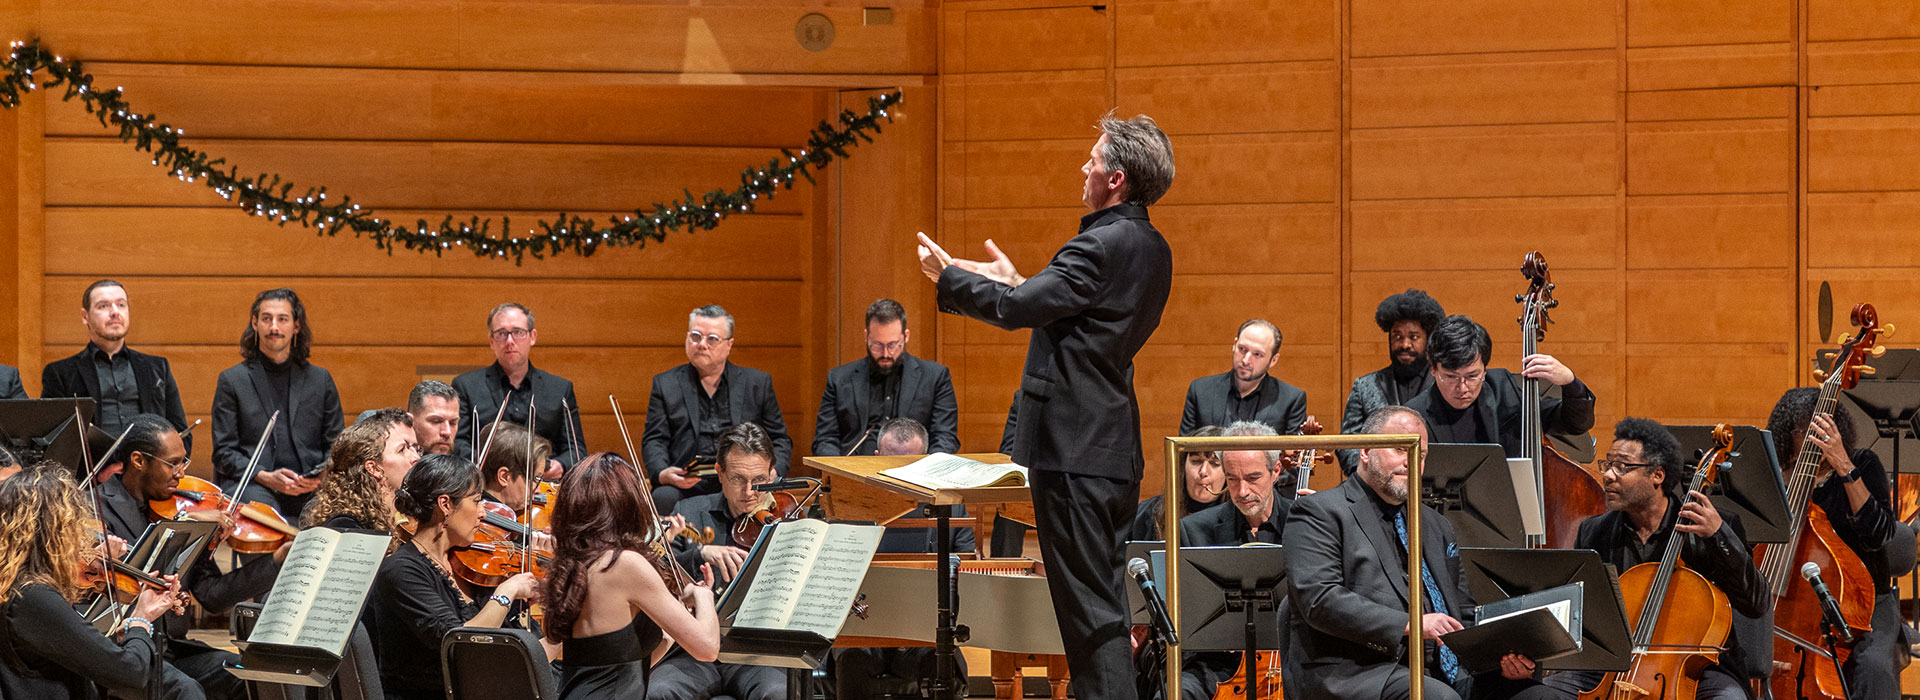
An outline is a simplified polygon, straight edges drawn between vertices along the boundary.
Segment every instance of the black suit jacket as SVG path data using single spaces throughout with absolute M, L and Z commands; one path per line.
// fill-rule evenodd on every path
M 713 455 L 715 444 L 696 445 L 695 422 L 699 420 L 698 373 L 690 364 L 684 364 L 653 376 L 640 451 L 648 474 L 655 477 L 669 466 L 685 466 L 697 455 Z M 769 374 L 760 370 L 729 364 L 721 372 L 728 387 L 730 426 L 752 421 L 765 429 L 773 441 L 775 470 L 783 476 L 787 473 L 792 447 Z
M 180 394 L 166 358 L 138 352 L 130 347 L 122 346 L 131 363 L 137 385 L 140 412 L 164 416 L 178 431 L 186 431 L 187 424 Z M 41 398 L 88 397 L 98 401 L 100 394 L 98 377 L 88 353 L 94 346 L 90 343 L 80 352 L 49 364 L 43 370 Z M 185 434 L 182 441 L 191 453 L 192 435 Z
M 870 427 L 870 360 L 864 357 L 830 370 L 819 406 L 812 452 L 815 456 L 840 456 L 859 443 L 858 454 L 870 455 L 875 453 L 879 435 L 865 435 Z M 902 352 L 899 361 L 900 380 L 897 415 L 918 421 L 928 432 L 928 452 L 959 452 L 957 404 L 948 367 Z
M 1223 496 L 1215 505 L 1185 516 L 1180 520 L 1181 546 L 1239 546 L 1246 543 L 1246 533 L 1252 532 L 1239 510 L 1230 503 L 1230 499 Z M 1277 527 L 1284 539 L 1285 526 L 1294 503 L 1289 491 L 1277 488 L 1273 511 L 1268 520 Z
M 1224 427 L 1232 421 L 1229 417 L 1229 396 L 1234 391 L 1230 372 L 1198 378 L 1191 382 L 1188 389 L 1179 430 L 1181 435 L 1189 435 L 1205 426 Z M 1261 395 L 1254 419 L 1271 427 L 1278 433 L 1283 435 L 1295 433 L 1306 419 L 1306 395 L 1303 391 L 1270 375 L 1263 378 L 1259 391 Z
M 242 477 L 270 417 L 276 408 L 270 398 L 269 379 L 261 360 L 247 360 L 222 371 L 218 376 L 212 414 L 213 458 L 215 482 L 228 490 Z M 288 413 L 279 417 L 280 424 L 289 427 L 303 473 L 316 474 L 327 462 L 332 442 L 344 428 L 343 412 L 336 386 L 328 370 L 309 363 L 297 363 L 290 367 Z M 265 443 L 269 454 L 262 458 L 260 470 L 274 469 L 273 441 Z
M 24 389 L 18 370 L 12 366 L 0 365 L 0 399 L 25 399 L 29 398 Z
M 1403 654 L 1406 646 L 1408 579 L 1407 568 L 1399 563 L 1397 533 L 1387 524 L 1363 480 L 1347 479 L 1339 487 L 1296 499 L 1283 535 L 1288 560 L 1293 615 L 1303 623 L 1290 626 L 1291 645 L 1301 668 L 1288 685 L 1302 690 L 1304 697 L 1346 698 L 1377 697 L 1392 674 L 1406 674 Z M 1469 622 L 1473 604 L 1457 554 L 1452 526 L 1439 511 L 1422 506 L 1423 557 L 1454 618 Z
M 1504 369 L 1488 368 L 1481 392 L 1470 409 L 1476 411 L 1479 424 L 1486 427 L 1506 451 L 1507 458 L 1521 457 L 1521 376 Z M 1543 430 L 1553 435 L 1585 435 L 1594 425 L 1595 396 L 1579 379 L 1562 388 L 1563 399 L 1543 395 L 1540 405 Z M 1437 442 L 1474 442 L 1470 437 L 1445 435 L 1441 429 L 1434 426 L 1436 407 L 1447 406 L 1436 385 L 1409 401 L 1406 406 L 1423 414 L 1433 432 L 1432 441 Z
M 533 391 L 535 433 L 550 442 L 553 449 L 552 458 L 567 468 L 586 456 L 577 400 L 572 381 L 530 365 L 520 390 L 513 391 L 505 420 L 526 426 L 526 390 Z M 474 439 L 479 429 L 474 424 L 491 425 L 508 393 L 504 387 L 504 373 L 497 363 L 457 376 L 452 384 L 458 395 L 461 413 L 456 435 L 455 454 L 468 459 L 475 457 Z M 479 418 L 474 418 L 477 409 Z
M 184 587 L 193 594 L 203 608 L 210 613 L 220 613 L 245 600 L 268 592 L 281 567 L 271 556 L 258 557 L 238 568 L 222 574 L 210 555 L 202 555 L 182 578 Z M 131 548 L 149 525 L 148 510 L 127 491 L 119 476 L 108 479 L 99 485 L 102 519 L 107 532 L 126 540 Z M 183 614 L 169 613 L 156 623 L 166 638 L 179 642 L 188 639 L 186 635 L 193 625 Z
M 1159 324 L 1172 282 L 1172 253 L 1166 240 L 1150 223 L 1146 207 L 1123 204 L 1089 214 L 1081 218 L 1080 232 L 1057 251 L 1046 267 L 1015 288 L 950 265 L 937 280 L 939 309 L 974 318 L 1004 329 L 1033 328 L 1021 380 L 1013 459 L 1032 469 L 1138 481 L 1143 467 L 1138 402 L 1133 389 L 1134 357 Z

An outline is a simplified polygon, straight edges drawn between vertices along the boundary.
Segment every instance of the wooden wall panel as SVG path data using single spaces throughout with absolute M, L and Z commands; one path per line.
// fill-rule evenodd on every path
M 1171 135 L 1307 131 L 1330 131 L 1338 127 L 1339 79 L 1331 61 L 1126 68 L 1114 72 L 1120 116 L 1148 113 Z
M 1465 0 L 1461 2 L 1434 3 L 1421 0 L 1353 0 L 1350 12 L 1350 49 L 1353 57 L 1368 56 L 1535 51 L 1613 47 L 1616 42 L 1616 4 L 1605 0 Z
M 1354 201 L 1347 214 L 1351 229 L 1352 250 L 1348 264 L 1353 271 L 1407 271 L 1404 277 L 1417 278 L 1424 270 L 1516 270 L 1527 252 L 1540 250 L 1554 269 L 1610 266 L 1616 254 L 1609 238 L 1618 225 L 1613 197 L 1558 197 L 1437 200 Z M 1418 255 L 1409 255 L 1406 246 L 1410 235 L 1448 243 L 1423 247 Z
M 1635 195 L 1720 193 L 1733 194 L 1788 192 L 1793 186 L 1793 136 L 1789 120 L 1764 119 L 1636 124 L 1628 129 L 1628 192 Z
M 1770 268 L 1782 273 L 1795 266 L 1796 226 L 1794 202 L 1790 194 L 1766 195 L 1719 195 L 1636 197 L 1628 199 L 1626 259 L 1629 269 Z
M 1332 30 L 1339 4 L 1331 0 L 1302 0 L 1278 3 L 1255 0 L 1216 0 L 1197 12 L 1193 4 L 1176 0 L 1122 0 L 1118 5 L 1115 46 L 1116 63 L 1121 66 L 1152 66 L 1209 64 L 1237 64 L 1334 58 L 1338 54 L 1337 35 Z
M 1539 54 L 1455 56 L 1356 59 L 1353 64 L 1352 125 L 1354 129 L 1401 127 L 1612 121 L 1615 111 L 1618 71 L 1611 51 L 1581 51 Z
M 1453 127 L 1439 129 L 1355 131 L 1351 140 L 1351 193 L 1354 199 L 1396 199 L 1453 197 L 1552 196 L 1612 193 L 1620 156 L 1611 124 L 1533 126 Z
M 1735 44 L 1791 41 L 1793 33 L 1794 0 L 1628 0 L 1626 8 L 1630 46 L 1693 46 L 1715 44 Z

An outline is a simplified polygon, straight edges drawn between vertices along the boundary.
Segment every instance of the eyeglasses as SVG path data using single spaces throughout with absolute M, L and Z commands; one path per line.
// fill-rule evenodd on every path
M 167 467 L 171 475 L 178 476 L 185 473 L 192 461 L 190 457 L 184 458 L 177 463 L 171 462 L 159 456 L 149 452 L 140 451 L 140 453 L 155 461 Z
M 744 477 L 736 476 L 730 476 L 723 478 L 726 483 L 737 488 L 747 488 L 771 483 L 776 479 L 771 474 L 750 480 Z
M 716 346 L 725 341 L 731 340 L 731 337 L 723 337 L 713 334 L 703 334 L 697 331 L 691 331 L 686 335 L 687 342 L 695 346 L 708 345 Z
M 1486 374 L 1483 372 L 1471 375 L 1463 376 L 1455 376 L 1441 375 L 1436 378 L 1437 383 L 1448 386 L 1459 387 L 1478 386 L 1484 382 Z
M 493 330 L 490 334 L 492 341 L 497 343 L 502 342 L 522 340 L 530 336 L 532 332 L 530 329 L 510 328 L 506 329 Z
M 901 350 L 905 344 L 904 340 L 885 343 L 868 342 L 867 346 L 871 351 L 878 352 L 891 353 Z
M 1604 473 L 1610 473 L 1618 477 L 1622 477 L 1636 470 L 1653 466 L 1651 463 L 1628 462 L 1611 459 L 1603 459 L 1596 462 L 1596 466 Z

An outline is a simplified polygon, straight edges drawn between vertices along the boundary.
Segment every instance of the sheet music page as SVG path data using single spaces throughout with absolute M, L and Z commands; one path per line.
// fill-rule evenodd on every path
M 1017 484 L 1026 484 L 1027 469 L 1017 464 L 988 464 L 967 458 L 945 453 L 934 453 L 905 466 L 884 470 L 880 474 L 925 487 L 937 489 L 974 488 L 992 485 L 1011 473 L 1020 475 Z
M 827 639 L 834 638 L 844 624 L 882 536 L 885 527 L 841 524 L 829 526 L 801 591 L 801 596 L 786 625 L 788 629 L 814 632 Z
M 826 536 L 828 525 L 822 521 L 805 519 L 780 523 L 775 529 L 758 568 L 734 619 L 733 626 L 784 630 L 801 595 L 801 589 L 816 553 Z
M 1541 505 L 1538 501 L 1532 461 L 1525 458 L 1507 458 L 1507 462 L 1515 490 L 1515 495 L 1525 534 L 1537 536 L 1544 535 L 1544 515 L 1541 511 Z
M 317 594 L 334 548 L 342 534 L 326 528 L 310 528 L 297 536 L 271 588 L 268 600 L 250 636 L 248 641 L 282 644 L 294 644 L 306 617 L 306 612 Z
M 1476 625 L 1485 624 L 1490 622 L 1531 612 L 1535 610 L 1544 609 L 1548 610 L 1560 625 L 1570 633 L 1574 633 L 1571 620 L 1572 600 L 1559 600 L 1545 605 L 1513 611 L 1477 621 Z
M 340 535 L 306 612 L 294 644 L 322 649 L 338 655 L 343 653 L 357 621 L 359 612 L 387 549 L 390 536 L 356 533 L 346 533 Z

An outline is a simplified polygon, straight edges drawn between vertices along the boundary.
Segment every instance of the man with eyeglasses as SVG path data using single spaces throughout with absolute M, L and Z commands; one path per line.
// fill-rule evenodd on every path
M 693 529 L 711 528 L 715 538 L 707 544 L 692 544 L 676 551 L 675 556 L 694 577 L 702 576 L 700 564 L 710 565 L 716 587 L 731 582 L 745 563 L 747 550 L 733 542 L 732 531 L 736 520 L 767 506 L 770 496 L 753 488 L 779 479 L 774 468 L 776 444 L 770 432 L 750 421 L 728 426 L 705 449 L 714 450 L 720 492 L 681 499 L 672 512 Z M 780 700 L 786 697 L 785 672 L 775 667 L 699 661 L 677 647 L 654 666 L 646 685 L 646 700 L 703 700 L 721 695 L 741 700 Z
M 547 439 L 554 448 L 541 477 L 555 479 L 586 454 L 574 386 L 570 380 L 532 366 L 529 353 L 538 340 L 533 312 L 523 305 L 508 301 L 497 306 L 488 314 L 487 325 L 495 364 L 457 376 L 452 384 L 460 404 L 454 454 L 470 460 L 476 458 L 481 449 L 473 437 L 500 416 L 502 421 L 533 428 L 536 434 Z M 499 413 L 504 402 L 504 414 Z
M 1414 397 L 1429 390 L 1434 383 L 1428 360 L 1428 338 L 1446 315 L 1441 305 L 1424 291 L 1412 288 L 1384 299 L 1376 309 L 1375 322 L 1388 339 L 1389 366 L 1353 379 L 1340 428 L 1342 434 L 1353 434 L 1369 415 L 1386 406 L 1405 404 Z M 1350 476 L 1357 465 L 1358 450 L 1339 450 L 1338 455 L 1343 472 Z
M 298 519 L 311 494 L 320 484 L 319 473 L 328 460 L 331 444 L 344 427 L 342 406 L 334 380 L 326 369 L 310 363 L 313 335 L 303 303 L 290 287 L 261 291 L 254 301 L 239 344 L 243 361 L 221 372 L 217 379 L 211 426 L 215 482 L 230 493 L 242 478 L 273 412 L 280 412 L 252 480 L 248 485 L 242 499 L 269 504 L 290 521 Z
M 1684 566 L 1700 574 L 1723 592 L 1734 611 L 1749 619 L 1767 614 L 1769 592 L 1751 558 L 1738 515 L 1719 512 L 1705 495 L 1697 491 L 1680 492 L 1686 483 L 1679 441 L 1665 428 L 1652 420 L 1628 417 L 1615 424 L 1614 439 L 1604 459 L 1599 461 L 1608 512 L 1588 518 L 1579 525 L 1575 548 L 1594 550 L 1609 565 L 1622 572 L 1638 564 L 1659 562 L 1671 536 L 1686 535 L 1679 554 Z M 1742 649 L 1771 643 L 1763 633 L 1745 644 L 1737 623 L 1718 662 L 1708 666 L 1700 674 L 1696 697 L 1706 700 L 1743 700 L 1748 697 L 1741 671 Z M 1545 684 L 1563 690 L 1566 698 L 1595 686 L 1602 678 L 1599 672 L 1561 672 L 1546 677 Z
M 642 438 L 641 459 L 656 486 L 653 493 L 658 508 L 667 513 L 683 498 L 714 493 L 720 489 L 714 479 L 696 474 L 715 462 L 716 439 L 730 427 L 751 422 L 764 429 L 771 442 L 773 472 L 786 475 L 792 447 L 769 373 L 730 363 L 735 328 L 734 318 L 720 305 L 705 305 L 690 312 L 685 352 L 689 362 L 653 376 Z
M 1540 424 L 1548 435 L 1584 437 L 1594 424 L 1595 396 L 1573 371 L 1551 355 L 1536 354 L 1525 357 L 1520 373 L 1488 367 L 1493 345 L 1486 329 L 1466 315 L 1450 315 L 1440 323 L 1426 342 L 1434 385 L 1405 404 L 1425 416 L 1434 443 L 1499 443 L 1509 458 L 1521 457 L 1521 377 L 1542 379 L 1560 388 L 1561 396 L 1540 398 Z
M 919 358 L 905 351 L 910 336 L 905 309 L 896 300 L 878 299 L 867 308 L 865 319 L 866 356 L 831 370 L 819 406 L 812 452 L 816 456 L 869 455 L 877 454 L 879 428 L 893 418 L 910 418 L 925 427 L 928 435 L 923 450 L 952 453 L 959 450 L 956 398 L 948 368 L 935 362 Z
M 107 459 L 123 466 L 119 474 L 100 484 L 101 518 L 107 533 L 133 543 L 156 517 L 152 512 L 149 501 L 169 499 L 191 463 L 187 447 L 166 418 L 151 414 L 134 415 L 121 446 Z M 204 612 L 221 614 L 239 602 L 268 593 L 291 545 L 289 541 L 269 556 L 259 556 L 227 573 L 222 573 L 211 556 L 203 556 L 181 576 L 183 587 L 192 593 Z M 238 663 L 238 655 L 187 638 L 191 623 L 183 614 L 171 613 L 153 623 L 157 634 L 166 636 L 164 655 L 170 665 L 162 674 L 183 673 L 202 686 L 208 699 L 216 700 L 246 698 L 245 684 L 225 670 L 226 663 Z M 232 533 L 233 519 L 221 512 L 195 512 L 185 517 L 221 521 L 213 546 Z

